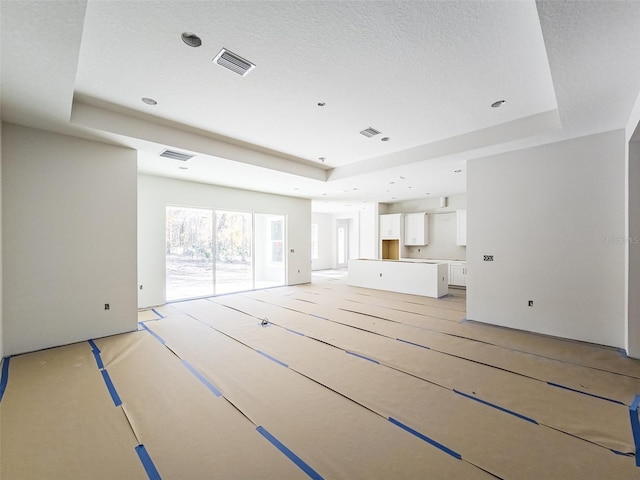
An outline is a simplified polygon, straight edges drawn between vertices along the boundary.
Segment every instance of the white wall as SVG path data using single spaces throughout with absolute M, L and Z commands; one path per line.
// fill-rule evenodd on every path
M 401 256 L 409 258 L 426 258 L 460 260 L 466 259 L 466 247 L 456 245 L 457 237 L 457 221 L 456 210 L 467 208 L 467 195 L 453 195 L 448 197 L 448 207 L 440 207 L 440 197 L 426 198 L 399 202 L 387 205 L 386 209 L 388 213 L 406 213 L 427 212 L 429 225 L 429 245 L 417 247 L 403 247 Z
M 319 270 L 334 268 L 335 264 L 334 254 L 333 256 L 335 242 L 333 224 L 333 215 L 328 213 L 320 213 L 314 212 L 312 215 L 312 223 L 318 224 L 318 258 L 312 260 L 312 270 Z
M 13 125 L 4 124 L 2 134 L 3 274 L 4 353 L 10 355 L 133 330 L 137 329 L 136 285 L 136 151 Z M 110 303 L 110 310 L 103 309 L 106 303 Z
M 379 257 L 378 253 L 379 243 L 378 244 L 379 230 L 378 203 L 371 202 L 364 205 L 359 212 L 359 258 L 375 259 Z
M 2 263 L 2 245 L 3 229 L 1 228 L 0 229 L 0 359 L 2 359 L 4 355 L 3 328 L 3 300 L 2 293 L 3 295 L 2 274 L 3 270 Z M 2 122 L 0 122 L 0 226 L 2 226 L 2 126 Z
M 617 347 L 624 347 L 625 333 L 624 289 L 625 261 L 625 138 L 624 129 L 523 150 L 468 161 L 468 240 L 467 317 L 473 320 Z M 482 261 L 485 254 L 494 255 L 494 262 Z M 526 306 L 529 299 L 534 301 L 534 307 Z
M 634 136 L 634 140 L 628 143 L 628 163 L 627 167 L 628 183 L 628 198 L 627 202 L 628 226 L 626 234 L 627 262 L 627 323 L 627 330 L 626 349 L 629 356 L 640 359 L 640 233 L 640 139 L 635 140 L 636 136 L 640 137 L 640 127 Z
M 144 287 L 139 291 L 138 304 L 140 308 L 164 304 L 166 293 L 165 266 L 165 214 L 167 205 L 222 209 L 271 214 L 287 215 L 287 284 L 291 285 L 311 282 L 311 202 L 308 200 L 223 187 L 202 184 L 146 175 L 138 175 L 138 283 Z

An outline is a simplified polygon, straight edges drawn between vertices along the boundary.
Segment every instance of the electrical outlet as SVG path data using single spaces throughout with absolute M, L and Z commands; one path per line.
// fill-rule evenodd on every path
M 484 255 L 483 258 L 484 261 L 492 261 L 494 260 L 493 255 Z
M 529 300 L 528 302 L 528 306 L 531 307 L 533 307 L 533 300 Z
M 106 303 L 104 305 L 104 309 L 107 310 L 111 309 L 110 308 L 110 304 Z

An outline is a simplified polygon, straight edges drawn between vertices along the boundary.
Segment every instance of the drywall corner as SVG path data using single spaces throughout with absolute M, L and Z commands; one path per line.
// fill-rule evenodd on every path
M 10 282 L 4 281 L 3 323 L 4 355 L 11 355 L 134 330 L 137 326 L 136 283 L 136 188 L 137 154 L 134 150 L 5 123 L 2 133 L 3 274 Z
M 624 347 L 625 331 L 624 295 L 625 243 L 625 130 L 608 132 L 468 161 L 467 319 L 616 347 Z M 484 261 L 486 254 L 494 261 Z

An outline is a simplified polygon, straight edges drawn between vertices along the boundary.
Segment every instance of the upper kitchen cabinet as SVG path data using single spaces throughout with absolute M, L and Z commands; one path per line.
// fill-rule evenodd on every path
M 385 214 L 379 216 L 379 225 L 380 229 L 379 231 L 381 240 L 390 239 L 400 239 L 403 222 L 403 214 Z
M 457 240 L 456 244 L 459 246 L 467 246 L 467 209 L 456 210 L 457 220 Z
M 412 213 L 410 214 L 406 214 L 404 220 L 404 229 L 405 233 L 404 238 L 404 246 L 425 246 L 429 244 L 428 225 L 428 215 L 425 213 Z

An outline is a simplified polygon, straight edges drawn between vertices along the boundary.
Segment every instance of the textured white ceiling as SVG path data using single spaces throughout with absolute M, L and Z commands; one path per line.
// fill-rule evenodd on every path
M 7 121 L 115 143 L 139 149 L 139 171 L 162 175 L 349 204 L 374 201 L 387 202 L 465 192 L 465 160 L 571 137 L 625 127 L 640 88 L 640 2 L 478 1 L 184 1 L 56 1 L 4 0 L 0 3 L 2 28 L 2 119 Z M 246 78 L 227 71 L 211 62 L 223 46 L 257 64 Z M 156 157 L 166 146 L 198 154 L 183 171 L 176 162 Z M 187 47 L 179 37 L 185 31 L 197 33 L 204 43 L 198 48 Z M 370 126 L 383 133 L 368 140 L 357 132 Z M 490 108 L 491 102 L 502 99 L 508 102 L 498 110 Z M 140 98 L 153 97 L 159 104 L 150 108 Z

